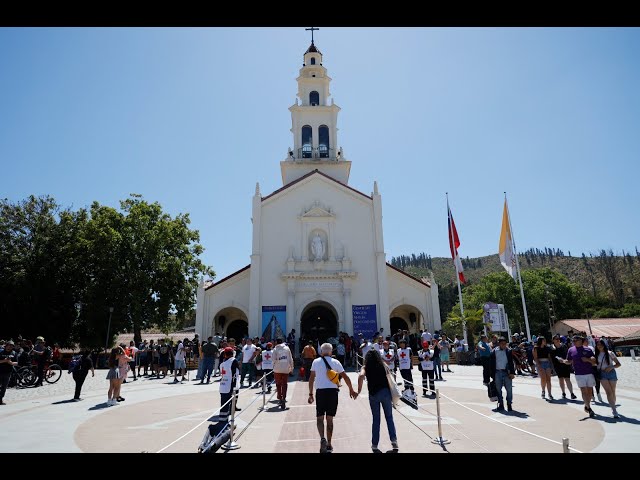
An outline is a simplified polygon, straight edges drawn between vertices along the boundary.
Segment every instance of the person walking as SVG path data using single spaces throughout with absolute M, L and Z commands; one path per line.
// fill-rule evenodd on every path
M 204 383 L 205 376 L 207 377 L 206 384 L 210 383 L 211 376 L 214 371 L 214 367 L 215 359 L 219 352 L 218 346 L 214 343 L 213 339 L 210 335 L 206 342 L 202 342 L 201 347 L 201 353 L 202 351 L 201 359 L 202 373 L 200 379 L 200 384 Z
M 541 398 L 545 400 L 545 385 L 547 390 L 549 399 L 554 401 L 554 399 L 551 393 L 551 349 L 547 346 L 545 337 L 539 336 L 536 341 L 536 345 L 533 350 L 533 358 L 539 375 L 541 387 L 542 389 Z
M 73 400 L 77 402 L 83 400 L 80 396 L 82 387 L 90 370 L 93 378 L 95 376 L 95 372 L 90 350 L 86 349 L 88 350 L 83 351 L 81 355 L 80 363 L 76 370 L 71 373 L 75 382 L 75 392 Z
M 339 361 L 331 357 L 333 346 L 329 343 L 323 343 L 320 348 L 320 358 L 315 359 L 311 367 L 311 373 L 309 381 L 309 394 L 308 403 L 312 404 L 314 400 L 313 386 L 315 382 L 316 388 L 315 396 L 316 406 L 316 416 L 317 426 L 320 437 L 320 453 L 333 453 L 333 448 L 331 443 L 333 432 L 333 418 L 336 414 L 338 403 L 338 383 L 341 378 L 349 388 L 351 398 L 356 399 L 358 394 L 353 388 L 350 380 Z M 376 350 L 370 350 L 372 354 L 379 356 Z M 329 377 L 330 372 L 335 376 L 331 380 Z M 326 416 L 326 439 L 324 422 Z
M 418 353 L 418 357 L 422 374 L 422 378 L 423 396 L 427 397 L 427 389 L 431 391 L 435 396 L 434 375 L 435 367 L 434 356 L 435 356 L 434 352 L 430 350 L 428 341 L 423 341 L 423 348 Z M 433 343 L 437 345 L 437 341 L 434 338 Z
M 303 364 L 305 372 L 305 381 L 309 381 L 311 370 L 311 366 L 317 355 L 315 348 L 313 346 L 313 341 L 309 340 L 308 344 L 304 348 L 302 354 Z
M 399 367 L 401 376 L 405 381 L 404 386 L 404 390 L 409 389 L 413 392 L 414 390 L 412 374 L 411 372 L 412 368 L 412 363 L 411 359 L 412 355 L 412 349 L 407 347 L 407 342 L 404 338 L 399 341 L 399 347 L 398 355 Z
M 266 375 L 265 382 L 267 386 L 267 392 L 265 393 L 271 394 L 272 384 L 274 380 L 273 375 L 274 359 L 273 342 L 267 342 L 264 350 L 261 355 L 262 359 L 262 365 L 263 375 Z
M 121 347 L 116 347 L 111 350 L 108 360 L 108 366 L 109 370 L 106 377 L 109 382 L 108 397 L 107 406 L 117 405 L 117 399 L 119 395 L 120 381 L 120 374 L 118 366 L 118 358 L 120 354 Z
M 572 400 L 577 398 L 573 391 L 573 388 L 570 377 L 571 372 L 569 366 L 559 360 L 565 359 L 567 355 L 568 347 L 562 343 L 560 335 L 557 334 L 552 337 L 554 347 L 551 353 L 552 357 L 552 361 L 557 375 L 562 393 L 562 398 L 566 399 L 565 385 L 569 392 Z
M 10 340 L 5 343 L 4 349 L 0 353 L 0 405 L 7 405 L 3 400 L 13 371 L 13 368 L 18 365 L 18 356 L 15 347 L 14 341 Z
M 281 337 L 277 337 L 276 344 L 274 351 L 274 361 L 273 370 L 276 384 L 277 394 L 277 399 L 279 400 L 281 409 L 284 410 L 286 407 L 286 401 L 288 376 L 293 370 L 294 364 L 290 348 L 284 343 L 284 339 Z
M 447 336 L 443 333 L 441 338 L 439 341 L 440 349 L 440 357 L 442 366 L 446 366 L 446 370 L 441 370 L 448 373 L 452 372 L 449 365 L 450 359 L 450 350 L 451 344 Z
M 494 380 L 496 384 L 498 399 L 498 407 L 493 411 L 504 411 L 504 406 L 502 389 L 503 385 L 506 391 L 507 410 L 512 412 L 512 403 L 513 399 L 512 386 L 512 381 L 515 375 L 515 371 L 511 349 L 507 345 L 507 340 L 503 337 L 499 337 L 498 342 L 498 346 L 491 352 L 490 359 L 490 368 L 491 376 Z
M 616 393 L 617 375 L 615 369 L 620 367 L 621 364 L 614 353 L 608 349 L 606 342 L 602 338 L 596 342 L 597 354 L 597 359 L 592 359 L 596 364 L 600 379 L 601 384 L 605 391 L 609 404 L 612 409 L 613 418 L 618 419 L 619 417 L 616 407 Z
M 584 341 L 583 337 L 579 335 L 574 335 L 573 340 L 574 346 L 568 349 L 566 359 L 562 359 L 562 363 L 568 364 L 572 364 L 574 369 L 576 381 L 580 389 L 584 404 L 584 410 L 588 413 L 591 418 L 595 418 L 595 413 L 591 408 L 590 404 L 592 399 L 592 389 L 595 385 L 595 379 L 591 369 L 593 364 L 590 359 L 596 356 L 592 350 L 584 345 Z
M 242 366 L 240 382 L 240 387 L 243 387 L 245 375 L 248 375 L 249 381 L 249 387 L 255 379 L 255 365 L 254 360 L 257 354 L 257 347 L 253 343 L 252 338 L 247 338 L 245 344 L 242 348 Z
M 238 383 L 239 377 L 239 364 L 235 356 L 235 349 L 232 347 L 227 347 L 223 349 L 222 363 L 220 364 L 221 378 L 219 388 L 221 407 L 218 417 L 220 422 L 227 422 L 231 409 L 231 399 L 234 391 L 237 394 L 239 385 Z M 242 410 L 236 406 L 235 411 Z
M 178 383 L 178 376 L 180 373 L 182 377 L 180 383 L 184 383 L 186 372 L 186 350 L 184 341 L 179 341 L 175 354 L 174 359 L 174 383 Z
M 364 379 L 366 378 L 369 397 L 369 402 L 373 418 L 371 446 L 373 453 L 382 453 L 378 447 L 380 438 L 380 425 L 381 421 L 380 410 L 382 406 L 392 447 L 390 452 L 397 453 L 398 449 L 397 435 L 393 418 L 392 398 L 387 375 L 388 369 L 380 356 L 371 350 L 365 357 L 364 364 L 359 373 L 357 394 L 361 394 Z
M 125 352 L 126 345 L 122 343 L 119 349 L 118 359 L 119 379 L 119 385 L 116 400 L 119 402 L 126 400 L 120 394 L 122 385 L 126 380 L 127 374 L 129 367 L 129 363 L 131 359 Z
M 477 345 L 481 363 L 483 368 L 483 385 L 489 385 L 490 379 L 490 364 L 491 348 L 487 342 L 488 339 L 486 335 L 481 335 L 480 340 Z

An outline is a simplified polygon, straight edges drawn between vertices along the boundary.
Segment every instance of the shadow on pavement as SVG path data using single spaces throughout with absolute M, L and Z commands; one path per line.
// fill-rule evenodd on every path
M 109 408 L 109 406 L 106 402 L 95 405 L 87 410 L 93 411 L 91 410 L 98 410 L 102 409 Z
M 63 400 L 55 402 L 52 402 L 52 405 L 66 404 L 69 403 L 77 403 L 72 399 L 68 399 L 70 400 Z

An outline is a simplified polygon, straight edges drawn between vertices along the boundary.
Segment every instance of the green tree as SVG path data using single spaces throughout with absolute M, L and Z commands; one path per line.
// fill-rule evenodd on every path
M 202 275 L 215 276 L 213 270 L 202 263 L 199 258 L 203 250 L 200 244 L 198 231 L 189 229 L 190 220 L 188 214 L 179 214 L 173 217 L 163 211 L 159 203 L 149 203 L 139 195 L 133 195 L 120 203 L 121 211 L 94 202 L 83 240 L 87 251 L 88 283 L 80 322 L 87 342 L 102 346 L 101 338 L 106 338 L 108 308 L 114 307 L 110 333 L 114 335 L 125 330 L 134 332 L 135 342 L 141 341 L 141 330 L 154 325 L 164 331 L 177 321 L 181 321 L 194 308 L 198 279 Z

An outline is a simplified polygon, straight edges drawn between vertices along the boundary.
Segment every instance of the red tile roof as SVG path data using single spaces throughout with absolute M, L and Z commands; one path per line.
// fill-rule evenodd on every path
M 590 335 L 589 322 L 591 325 L 591 333 L 597 337 L 603 336 L 618 338 L 628 336 L 637 332 L 640 328 L 640 318 L 608 318 L 604 319 L 574 319 L 562 320 L 561 322 L 568 326 L 576 332 L 583 331 Z
M 424 286 L 429 286 L 427 287 L 431 288 L 431 286 L 430 282 L 424 282 L 420 279 L 410 274 L 409 274 L 387 262 L 386 265 L 392 269 L 408 277 Z

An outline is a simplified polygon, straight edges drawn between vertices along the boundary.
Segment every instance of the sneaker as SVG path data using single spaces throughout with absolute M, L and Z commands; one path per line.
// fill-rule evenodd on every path
M 553 396 L 550 394 L 549 395 L 549 400 L 555 400 Z
M 543 391 L 541 395 L 541 398 L 543 399 L 547 398 L 545 396 L 545 392 Z
M 571 399 L 577 399 L 577 396 L 575 394 L 571 393 Z
M 590 418 L 594 418 L 596 416 L 594 411 L 590 408 L 589 409 L 589 414 Z
M 502 404 L 498 404 L 498 405 L 493 411 L 495 412 L 504 411 L 504 405 Z
M 320 453 L 327 453 L 327 442 L 325 438 L 321 438 L 320 447 Z
M 566 393 L 562 393 L 562 398 L 564 399 L 568 398 L 566 396 Z
M 284 410 L 286 407 L 286 401 L 284 400 L 282 400 L 280 405 L 282 410 Z
M 332 445 L 327 445 L 327 450 L 326 448 L 327 453 L 333 453 L 333 449 Z
M 511 404 L 507 404 L 507 410 L 511 412 L 512 411 L 513 411 L 512 405 Z
M 84 400 L 81 398 L 74 398 L 73 400 L 74 402 L 78 402 Z
M 382 453 L 382 451 L 376 446 L 372 446 L 372 452 L 375 453 Z

